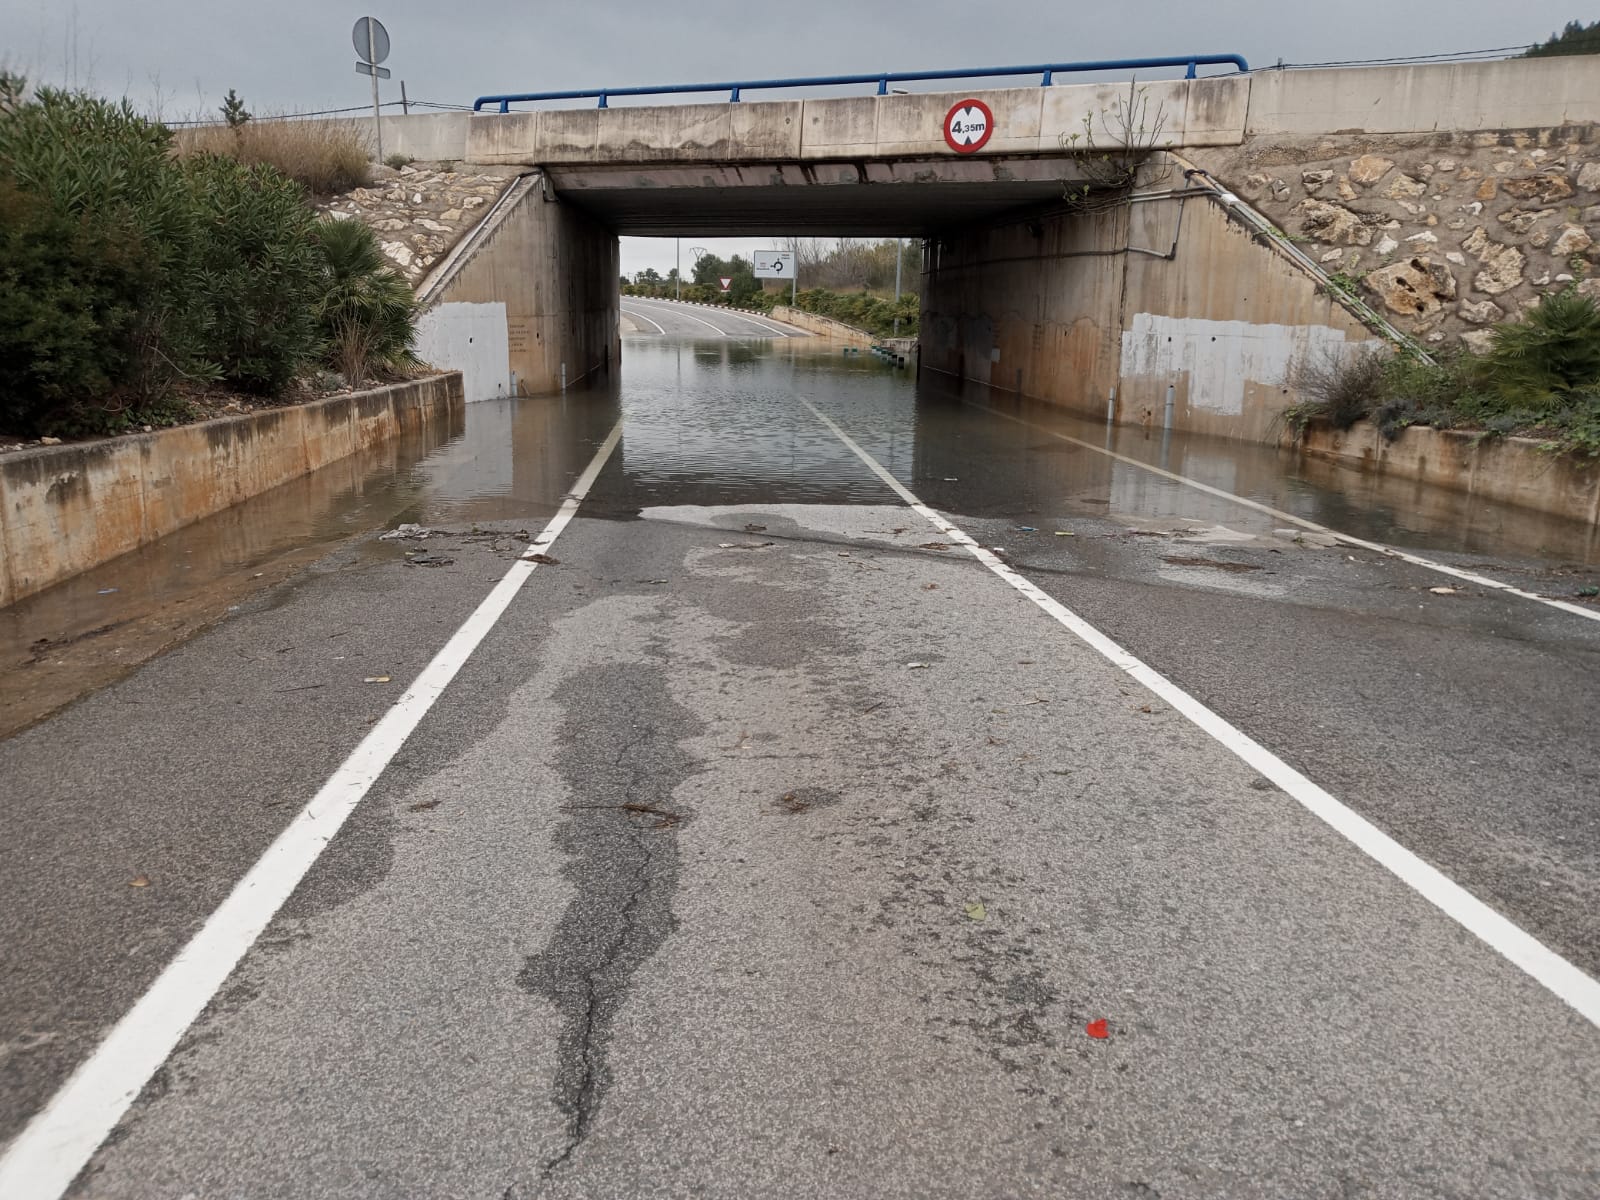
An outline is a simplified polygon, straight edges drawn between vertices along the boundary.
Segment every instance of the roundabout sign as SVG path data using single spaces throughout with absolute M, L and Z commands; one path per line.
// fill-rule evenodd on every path
M 992 112 L 986 104 L 979 100 L 970 98 L 960 101 L 949 110 L 944 122 L 944 137 L 950 148 L 959 154 L 972 154 L 981 149 L 989 140 L 993 132 L 994 120 Z

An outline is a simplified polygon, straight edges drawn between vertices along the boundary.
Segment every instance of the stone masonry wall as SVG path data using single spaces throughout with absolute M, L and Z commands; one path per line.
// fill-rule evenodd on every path
M 375 230 L 384 255 L 414 287 L 433 264 L 478 223 L 519 172 L 516 168 L 475 167 L 469 173 L 448 168 L 448 164 L 411 164 L 396 170 L 382 165 L 373 167 L 373 185 L 335 197 L 321 206 L 321 210 L 337 218 L 364 220 Z
M 1411 136 L 1334 135 L 1314 138 L 1256 137 L 1239 146 L 1195 156 L 1211 174 L 1273 220 L 1328 270 L 1359 280 L 1363 294 L 1399 328 L 1436 347 L 1460 345 L 1479 353 L 1487 347 L 1494 323 L 1515 318 L 1547 292 L 1573 284 L 1600 301 L 1600 138 L 1593 124 L 1552 129 Z

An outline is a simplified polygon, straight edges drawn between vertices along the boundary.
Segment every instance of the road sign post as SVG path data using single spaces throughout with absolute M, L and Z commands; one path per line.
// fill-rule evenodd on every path
M 352 42 L 359 60 L 356 64 L 356 73 L 369 75 L 371 82 L 371 95 L 374 114 L 374 130 L 377 158 L 381 164 L 384 158 L 382 137 L 379 80 L 390 76 L 391 72 L 379 65 L 388 57 L 390 50 L 390 39 L 384 27 L 375 17 L 359 18 L 352 29 Z
M 759 279 L 780 279 L 787 278 L 791 280 L 791 307 L 797 298 L 797 275 L 795 254 L 790 251 L 763 251 L 753 251 L 752 258 L 755 276 Z

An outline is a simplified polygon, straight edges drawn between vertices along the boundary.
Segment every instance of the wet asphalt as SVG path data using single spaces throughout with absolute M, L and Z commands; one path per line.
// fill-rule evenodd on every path
M 441 453 L 392 516 L 437 530 L 421 542 L 359 535 L 193 639 L 0 746 L 7 795 L 0 1137 L 37 1110 L 475 605 L 549 515 L 620 413 L 625 440 L 556 547 L 89 1167 L 74 1191 L 81 1196 L 1588 1196 L 1600 1191 L 1600 1033 L 1067 633 L 901 505 L 798 401 L 816 403 L 906 484 L 1046 590 L 1585 970 L 1600 971 L 1600 833 L 1592 736 L 1600 623 L 1448 581 L 1423 569 L 1288 532 L 1272 520 L 1051 438 L 1059 417 L 797 345 L 637 338 L 618 392 L 473 407 L 465 440 Z M 1117 448 L 1314 519 L 1357 516 L 1356 529 L 1563 596 L 1593 574 L 1586 534 L 1479 507 L 1410 513 L 1403 501 L 1238 450 L 1134 439 Z

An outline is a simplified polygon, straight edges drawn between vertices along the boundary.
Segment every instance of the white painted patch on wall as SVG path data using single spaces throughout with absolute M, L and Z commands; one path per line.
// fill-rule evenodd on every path
M 419 358 L 439 368 L 462 371 L 465 399 L 469 402 L 507 396 L 510 391 L 509 343 L 505 303 L 498 302 L 478 303 L 452 302 L 438 305 L 422 313 L 417 325 L 416 352 Z
M 1122 376 L 1149 377 L 1166 383 L 1185 375 L 1190 406 L 1226 415 L 1241 415 L 1247 383 L 1276 387 L 1285 386 L 1301 362 L 1344 358 L 1363 343 L 1346 343 L 1344 330 L 1323 326 L 1294 326 L 1162 316 L 1143 312 L 1135 315 L 1132 328 L 1122 333 Z

